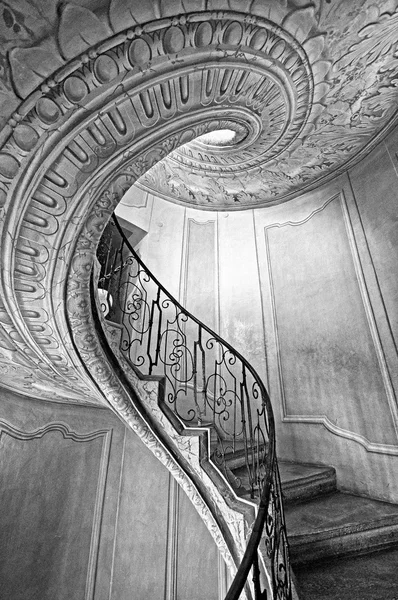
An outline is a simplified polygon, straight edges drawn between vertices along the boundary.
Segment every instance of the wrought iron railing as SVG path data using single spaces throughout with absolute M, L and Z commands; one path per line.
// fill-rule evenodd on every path
M 100 299 L 104 316 L 121 326 L 121 350 L 135 369 L 145 376 L 160 376 L 164 382 L 164 402 L 186 427 L 211 427 L 211 453 L 210 458 L 238 495 L 256 500 L 259 507 L 245 555 L 225 600 L 235 600 L 239 597 L 252 567 L 256 599 L 266 598 L 261 592 L 258 559 L 258 548 L 262 538 L 271 567 L 271 583 L 274 599 L 287 600 L 291 598 L 290 570 L 279 474 L 275 452 L 275 429 L 272 409 L 269 396 L 260 378 L 248 362 L 230 345 L 192 315 L 173 298 L 145 266 L 131 246 L 114 215 L 103 235 L 97 253 L 101 268 L 98 284 Z M 237 472 L 232 466 L 244 462 Z

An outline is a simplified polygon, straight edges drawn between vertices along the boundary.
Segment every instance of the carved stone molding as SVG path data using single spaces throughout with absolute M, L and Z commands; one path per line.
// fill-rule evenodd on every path
M 61 51 L 60 60 L 46 64 L 52 45 L 36 50 L 48 68 L 58 69 L 21 103 L 1 133 L 0 166 L 1 246 L 4 268 L 1 275 L 0 331 L 1 364 L 16 363 L 22 390 L 38 395 L 45 385 L 35 387 L 39 373 L 45 382 L 52 381 L 51 392 L 72 400 L 80 396 L 84 401 L 101 402 L 83 368 L 75 361 L 73 343 L 63 318 L 64 282 L 72 256 L 76 232 L 85 220 L 100 181 L 112 170 L 125 169 L 123 190 L 142 175 L 162 193 L 171 189 L 174 200 L 221 209 L 224 201 L 232 208 L 259 206 L 273 185 L 278 191 L 266 197 L 274 201 L 292 185 L 295 190 L 317 178 L 363 144 L 391 117 L 393 103 L 382 108 L 370 122 L 338 125 L 338 152 L 330 158 L 333 145 L 328 123 L 337 124 L 336 118 L 326 120 L 324 96 L 332 94 L 330 65 L 333 61 L 354 77 L 369 70 L 381 85 L 380 93 L 373 83 L 371 99 L 394 100 L 392 81 L 395 13 L 355 5 L 352 9 L 352 37 L 340 34 L 346 4 L 301 7 L 277 2 L 260 8 L 260 3 L 251 3 L 252 15 L 224 10 L 211 10 L 171 16 L 133 27 L 111 37 L 111 29 L 120 29 L 118 13 L 129 15 L 125 24 L 143 22 L 146 3 L 136 12 L 122 2 L 111 2 L 110 20 L 70 4 L 63 7 L 57 43 Z M 191 140 L 213 129 L 232 127 L 237 135 L 232 145 L 215 147 Z M 65 32 L 79 16 L 82 27 L 71 47 Z M 22 28 L 22 21 L 11 11 L 6 23 Z M 178 184 L 180 166 L 188 174 L 189 186 Z M 358 60 L 366 48 L 374 48 L 366 60 Z M 340 142 L 353 131 L 355 143 Z M 26 52 L 16 56 L 12 60 L 21 65 Z M 13 386 L 11 373 L 6 373 L 5 385 Z M 85 51 L 67 64 L 72 52 Z M 351 101 L 339 101 L 345 112 Z M 329 38 L 337 41 L 334 48 L 325 43 Z M 112 197 L 111 211 L 121 194 Z M 157 163 L 155 175 L 146 173 Z M 177 153 L 161 163 L 174 149 Z M 347 56 L 343 59 L 339 54 L 343 48 Z M 224 185 L 230 176 L 233 186 Z M 97 46 L 87 48 L 89 41 Z
M 70 2 L 34 0 L 27 2 L 21 0 L 16 4 L 6 4 L 0 22 L 1 50 L 0 123 L 48 77 L 73 60 L 79 61 L 82 54 L 90 52 L 114 34 L 123 38 L 126 28 L 139 27 L 140 42 L 133 44 L 131 50 L 143 72 L 153 67 L 159 47 L 177 68 L 183 63 L 188 48 L 200 53 L 204 47 L 216 49 L 211 75 L 218 83 L 210 93 L 218 89 L 218 102 L 245 78 L 246 93 L 262 103 L 256 119 L 242 123 L 236 118 L 224 120 L 224 126 L 237 131 L 236 143 L 220 151 L 209 145 L 193 143 L 177 152 L 145 178 L 145 185 L 168 199 L 210 209 L 239 209 L 279 202 L 336 174 L 369 150 L 396 119 L 397 81 L 396 30 L 398 15 L 395 1 L 337 0 L 332 3 L 316 0 L 304 4 L 299 0 L 250 1 L 214 0 L 155 2 L 145 0 L 133 6 L 128 0 L 102 0 L 94 7 L 82 7 Z M 80 101 L 87 94 L 86 82 L 73 78 L 66 83 L 66 90 L 72 100 Z M 111 58 L 107 57 L 97 62 L 97 71 L 102 78 L 112 78 L 117 69 Z M 152 43 L 153 24 L 156 20 L 173 26 L 158 37 L 155 49 Z M 307 122 L 291 144 L 291 129 L 301 119 Z M 215 168 L 223 171 L 219 185 L 214 185 L 211 176 Z M 305 99 L 299 87 L 307 84 L 314 89 Z M 173 90 L 166 85 L 162 91 L 172 100 Z M 206 103 L 208 95 L 204 84 L 202 100 Z M 227 173 L 233 166 L 238 166 L 238 173 Z M 246 69 L 237 63 L 245 56 Z M 219 56 L 229 61 L 228 65 L 220 64 Z M 189 96 L 193 91 L 183 84 Z M 196 23 L 188 14 L 192 10 Z M 5 169 L 13 168 L 10 160 Z
M 96 12 L 70 4 L 62 6 L 58 15 L 52 2 L 46 2 L 48 17 L 45 28 L 32 14 L 38 7 L 32 1 L 28 19 L 19 21 L 16 9 L 2 15 L 11 37 L 21 28 L 24 44 L 7 46 L 6 87 L 13 113 L 0 134 L 0 209 L 1 213 L 0 334 L 1 360 L 17 366 L 7 374 L 6 385 L 35 381 L 28 393 L 49 397 L 56 391 L 58 398 L 110 404 L 177 479 L 201 514 L 232 570 L 244 546 L 245 536 L 243 518 L 226 510 L 215 485 L 206 501 L 198 488 L 201 479 L 195 471 L 198 450 L 183 438 L 174 440 L 170 431 L 167 446 L 133 404 L 130 393 L 115 374 L 95 332 L 90 297 L 90 277 L 97 244 L 108 219 L 124 192 L 142 175 L 177 148 L 212 130 L 233 127 L 237 134 L 233 161 L 224 149 L 202 149 L 199 141 L 175 154 L 172 164 L 200 175 L 202 158 L 215 174 L 222 168 L 226 176 L 242 162 L 243 177 L 230 176 L 234 186 L 211 192 L 221 207 L 260 204 L 285 198 L 304 185 L 318 180 L 326 168 L 331 172 L 378 133 L 395 111 L 393 38 L 383 39 L 385 23 L 389 29 L 397 16 L 368 13 L 362 22 L 363 3 L 355 3 L 355 25 L 348 49 L 341 40 L 335 47 L 347 49 L 349 58 L 333 110 L 359 116 L 348 129 L 345 116 L 339 120 L 329 109 L 326 118 L 323 97 L 333 98 L 329 78 L 331 61 L 323 41 L 328 14 L 349 4 L 340 2 L 328 12 L 327 3 L 302 6 L 302 2 L 249 2 L 253 15 L 220 9 L 219 2 L 200 2 L 200 11 L 190 1 L 165 3 L 142 2 L 139 8 L 124 0 L 104 1 Z M 370 92 L 355 105 L 353 92 L 346 101 L 341 92 L 357 76 L 371 81 Z M 356 45 L 363 44 L 369 51 L 365 69 L 358 65 Z M 371 39 L 376 39 L 380 51 L 373 59 Z M 354 132 L 341 144 L 342 132 Z M 189 188 L 180 201 L 190 202 Z M 185 14 L 184 4 L 196 12 Z M 231 0 L 226 4 L 232 10 L 237 4 Z M 174 183 L 164 174 L 166 185 Z M 379 111 L 378 96 L 384 98 Z M 337 127 L 329 128 L 329 118 Z
M 0 152 L 0 193 L 2 197 L 2 253 L 4 268 L 1 274 L 2 307 L 0 311 L 0 323 L 7 349 L 20 357 L 21 362 L 34 369 L 67 397 L 78 395 L 92 402 L 102 402 L 84 368 L 75 357 L 74 343 L 64 317 L 65 281 L 70 263 L 77 264 L 80 250 L 75 252 L 76 234 L 88 222 L 92 228 L 90 251 L 92 256 L 105 222 L 125 191 L 146 171 L 178 146 L 222 125 L 227 118 L 250 125 L 257 117 L 256 109 L 251 106 L 246 93 L 236 95 L 233 88 L 227 90 L 221 103 L 216 93 L 211 92 L 204 104 L 201 95 L 203 77 L 208 77 L 212 61 L 231 63 L 222 47 L 204 46 L 198 31 L 212 18 L 221 36 L 226 36 L 233 15 L 229 13 L 202 13 L 168 19 L 132 29 L 111 39 L 60 70 L 27 99 L 9 121 L 9 135 Z M 231 62 L 239 70 L 246 64 L 246 57 L 237 55 Z M 185 50 L 176 64 L 174 59 L 175 51 L 182 43 Z M 97 196 L 101 197 L 97 213 L 91 210 Z M 235 16 L 244 23 L 243 15 Z

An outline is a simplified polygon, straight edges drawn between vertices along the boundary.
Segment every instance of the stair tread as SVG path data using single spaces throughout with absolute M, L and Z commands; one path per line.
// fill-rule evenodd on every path
M 294 544 L 294 539 L 300 536 L 306 536 L 336 531 L 344 529 L 361 530 L 371 529 L 389 522 L 398 524 L 398 505 L 384 502 L 341 492 L 336 492 L 326 496 L 320 496 L 305 503 L 286 507 L 286 520 L 290 542 Z
M 279 470 L 282 484 L 286 486 L 286 485 L 306 480 L 308 478 L 315 478 L 324 475 L 334 476 L 335 472 L 334 468 L 326 466 L 313 465 L 298 463 L 279 461 Z
M 356 557 L 330 560 L 312 565 L 303 565 L 294 569 L 298 584 L 299 597 L 305 600 L 350 600 L 354 597 L 363 600 L 392 600 L 397 597 L 398 583 L 398 549 L 397 549 Z

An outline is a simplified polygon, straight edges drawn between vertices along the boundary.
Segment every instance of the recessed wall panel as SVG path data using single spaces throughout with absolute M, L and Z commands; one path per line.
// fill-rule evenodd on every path
M 369 321 L 370 316 L 366 311 L 366 288 L 361 287 L 355 262 L 355 249 L 349 235 L 349 228 L 343 208 L 341 195 L 337 195 L 302 221 L 278 223 L 265 228 L 266 244 L 268 256 L 280 383 L 282 391 L 282 411 L 286 419 L 299 421 L 321 417 L 325 417 L 333 428 L 356 434 L 375 444 L 397 444 L 397 438 L 380 365 L 381 357 L 377 352 Z
M 198 222 L 193 219 L 188 219 L 187 226 L 187 241 L 186 245 L 184 305 L 190 312 L 212 329 L 217 328 L 215 306 L 217 301 L 216 284 L 216 263 L 215 248 L 216 224 L 214 220 L 203 222 Z
M 133 432 L 127 432 L 122 479 L 120 489 L 118 519 L 116 534 L 112 583 L 110 598 L 115 599 L 126 599 L 163 598 L 166 572 L 166 556 L 167 540 L 168 490 L 169 473 Z
M 366 158 L 350 170 L 350 180 L 360 215 L 372 261 L 377 274 L 377 280 L 397 349 L 398 343 L 398 279 L 397 275 L 398 251 L 398 132 L 394 132 L 385 142 L 381 144 Z
M 193 507 L 191 502 L 184 492 L 180 489 L 179 498 L 178 539 L 177 557 L 176 600 L 203 600 L 219 600 L 218 593 L 218 550 L 210 534 L 198 513 Z
M 35 432 L 21 431 L 2 423 L 0 442 L 1 471 L 0 480 L 0 576 L 2 597 L 17 599 L 27 598 L 41 600 L 68 600 L 72 598 L 91 599 L 94 585 L 98 537 L 105 480 L 99 485 L 103 458 L 106 433 L 90 436 L 77 436 L 62 425 L 52 424 Z

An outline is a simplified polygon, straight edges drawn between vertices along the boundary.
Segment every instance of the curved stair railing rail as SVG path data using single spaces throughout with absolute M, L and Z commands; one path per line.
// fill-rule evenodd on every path
M 279 474 L 275 450 L 275 426 L 270 398 L 260 378 L 248 362 L 225 341 L 181 306 L 148 270 L 129 243 L 114 215 L 102 237 L 97 253 L 101 268 L 98 284 L 101 307 L 105 318 L 119 325 L 121 332 L 121 351 L 142 375 L 163 377 L 164 384 L 164 402 L 186 427 L 198 427 L 205 426 L 210 428 L 210 459 L 239 496 L 257 501 L 258 510 L 244 557 L 225 600 L 237 600 L 253 566 L 253 577 L 256 600 L 266 598 L 261 591 L 258 552 L 260 542 L 271 566 L 270 578 L 274 598 L 286 600 L 291 598 L 290 570 Z

